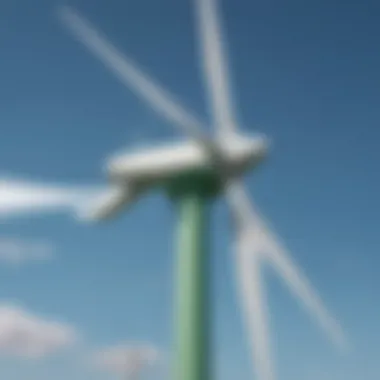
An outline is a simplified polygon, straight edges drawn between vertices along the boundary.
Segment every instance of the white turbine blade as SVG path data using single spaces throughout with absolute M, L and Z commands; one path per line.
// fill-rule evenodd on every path
M 175 126 L 194 138 L 203 141 L 207 138 L 201 130 L 201 123 L 192 115 L 183 108 L 169 93 L 140 70 L 133 62 L 120 52 L 103 36 L 94 29 L 90 23 L 82 18 L 78 14 L 68 7 L 63 7 L 60 11 L 60 16 L 65 24 L 78 40 L 84 44 L 100 61 L 114 73 L 123 84 L 130 88 L 150 105 L 153 109 L 164 117 Z
M 239 225 L 246 223 L 251 223 L 252 236 L 260 235 L 260 247 L 263 253 L 269 261 L 276 269 L 283 278 L 290 289 L 298 298 L 306 309 L 308 309 L 311 315 L 319 324 L 333 342 L 343 349 L 347 347 L 345 336 L 339 324 L 326 309 L 318 295 L 306 278 L 291 260 L 286 250 L 280 244 L 272 232 L 268 229 L 263 220 L 255 211 L 241 183 L 233 182 L 227 189 L 227 196 L 231 206 L 235 219 Z M 255 246 L 253 246 L 253 254 L 254 256 Z
M 135 201 L 137 193 L 131 191 L 130 187 L 124 186 L 116 186 L 105 190 L 105 191 L 95 198 L 91 202 L 87 202 L 86 206 L 82 208 L 79 213 L 79 218 L 88 221 L 98 221 L 107 220 L 113 218 L 123 210 L 128 205 Z
M 217 6 L 217 0 L 196 0 L 197 4 L 199 37 L 200 42 L 201 58 L 203 66 L 204 77 L 206 82 L 213 115 L 214 127 L 218 129 L 219 136 L 222 136 L 234 132 L 236 125 L 229 83 L 229 79 L 227 63 L 227 53 L 225 48 L 221 29 L 219 13 Z
M 298 298 L 303 306 L 310 312 L 311 317 L 315 319 L 333 342 L 335 344 L 344 350 L 348 348 L 348 343 L 340 325 L 328 311 L 319 296 L 312 287 L 308 280 L 305 276 L 295 264 L 286 250 L 268 229 L 267 230 L 264 225 L 267 242 L 265 253 L 269 261 L 282 277 L 289 288 Z
M 0 219 L 8 218 L 14 216 L 25 214 L 55 212 L 59 210 L 69 210 L 73 211 L 79 207 L 91 197 L 95 195 L 100 190 L 95 188 L 55 186 L 38 183 L 8 179 L 0 179 Z
M 269 334 L 267 306 L 262 282 L 260 274 L 260 263 L 261 259 L 260 252 L 260 236 L 252 234 L 250 228 L 238 228 L 236 260 L 237 260 L 237 270 L 241 293 L 241 301 L 245 317 L 245 321 L 248 327 L 249 343 L 253 352 L 253 361 L 258 380 L 274 380 L 275 376 L 271 358 L 271 354 Z

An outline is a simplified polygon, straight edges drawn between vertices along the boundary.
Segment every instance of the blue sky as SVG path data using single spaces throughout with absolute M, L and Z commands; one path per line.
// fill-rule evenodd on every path
M 271 269 L 265 272 L 271 312 L 272 336 L 279 379 L 371 380 L 379 377 L 380 310 L 377 297 L 380 238 L 377 234 L 380 184 L 378 170 L 380 59 L 378 47 L 379 8 L 374 0 L 353 4 L 336 1 L 303 2 L 294 0 L 263 2 L 224 0 L 222 4 L 225 29 L 228 38 L 234 91 L 238 100 L 240 121 L 244 130 L 264 132 L 273 140 L 273 146 L 269 160 L 246 180 L 251 194 L 335 315 L 340 319 L 354 346 L 354 351 L 346 356 L 337 353 L 288 293 Z M 5 1 L 0 6 L 1 59 L 0 64 L 0 172 L 38 180 L 78 183 L 104 183 L 103 160 L 116 150 L 164 140 L 173 136 L 175 132 L 120 83 L 64 30 L 54 13 L 59 1 Z M 53 316 L 76 326 L 90 348 L 116 343 L 123 340 L 144 340 L 170 351 L 172 336 L 172 307 L 173 213 L 167 200 L 159 194 L 153 194 L 139 203 L 130 212 L 114 222 L 96 226 L 80 225 L 67 214 L 16 219 L 0 225 L 1 235 L 53 241 L 56 247 L 55 260 L 14 268 L 4 265 L 0 268 L 0 301 L 16 300 L 31 311 Z M 83 0 L 69 3 L 87 17 L 118 46 L 179 97 L 183 103 L 207 120 L 208 114 L 199 67 L 191 1 Z M 233 260 L 224 202 L 217 202 L 213 219 L 215 328 L 217 378 L 223 380 L 252 378 L 249 353 L 246 348 L 235 292 Z M 40 362 L 4 361 L 0 367 L 0 376 L 17 379 L 88 379 L 94 375 L 73 352 Z M 95 374 L 102 380 L 107 375 Z

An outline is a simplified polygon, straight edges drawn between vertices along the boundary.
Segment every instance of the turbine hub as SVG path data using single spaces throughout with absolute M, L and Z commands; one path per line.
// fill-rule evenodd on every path
M 238 134 L 227 136 L 219 140 L 219 145 L 228 166 L 229 165 L 234 174 L 236 173 L 240 174 L 245 171 L 256 166 L 266 158 L 269 148 L 269 139 L 263 135 L 258 135 L 250 136 Z

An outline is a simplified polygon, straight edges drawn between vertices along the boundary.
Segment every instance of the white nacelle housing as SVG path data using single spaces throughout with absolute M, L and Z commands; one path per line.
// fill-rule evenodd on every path
M 144 150 L 134 153 L 124 154 L 114 157 L 108 161 L 107 171 L 111 179 L 117 181 L 126 181 L 129 183 L 142 183 L 147 184 L 152 183 L 170 178 L 177 174 L 189 171 L 206 169 L 210 165 L 210 160 L 202 146 L 190 140 L 185 142 Z M 219 146 L 226 164 L 233 170 L 237 172 L 241 172 L 262 160 L 266 155 L 268 143 L 264 137 L 244 137 L 235 135 L 219 143 Z

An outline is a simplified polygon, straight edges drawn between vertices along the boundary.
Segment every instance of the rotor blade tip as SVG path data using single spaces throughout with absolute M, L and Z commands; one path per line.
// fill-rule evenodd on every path
M 352 344 L 346 336 L 342 333 L 337 342 L 337 344 L 340 350 L 343 354 L 349 354 L 353 352 L 354 348 Z
M 57 11 L 57 15 L 60 20 L 67 25 L 71 25 L 77 21 L 78 21 L 79 17 L 78 13 L 71 7 L 66 5 L 58 7 Z
M 62 19 L 66 19 L 72 12 L 71 8 L 69 6 L 65 5 L 64 5 L 56 8 L 56 13 L 58 17 Z

